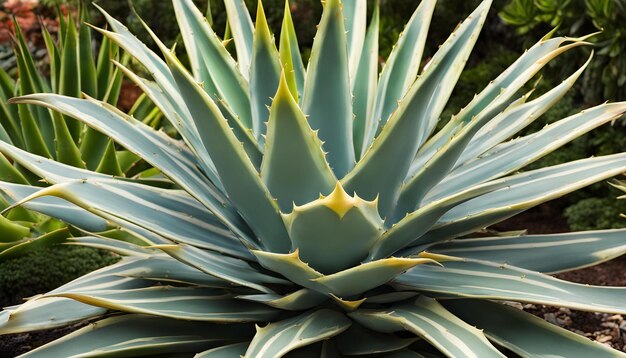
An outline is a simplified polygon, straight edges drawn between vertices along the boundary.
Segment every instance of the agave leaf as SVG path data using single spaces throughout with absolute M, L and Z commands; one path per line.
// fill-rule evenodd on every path
M 529 164 L 601 125 L 618 118 L 626 112 L 626 103 L 613 103 L 593 107 L 549 125 L 538 132 L 512 140 L 494 148 L 482 156 L 459 167 L 451 172 L 442 183 L 434 187 L 423 201 L 427 202 L 432 199 L 452 194 L 459 188 L 469 187 L 513 172 Z
M 57 45 L 52 38 L 52 37 L 46 26 L 40 22 L 40 26 L 48 54 L 50 69 L 49 73 L 50 79 L 51 88 L 54 93 L 58 93 L 59 85 L 60 65 L 61 61 L 60 56 L 60 50 Z
M 432 123 L 439 117 L 454 86 L 443 85 L 456 82 L 479 34 L 489 9 L 490 1 L 484 1 L 439 49 L 428 66 L 420 77 L 411 87 L 408 92 L 392 115 L 384 129 L 352 171 L 343 180 L 344 186 L 350 191 L 355 191 L 365 198 L 370 200 L 379 195 L 379 211 L 383 217 L 387 216 L 395 203 L 400 188 L 416 152 L 434 125 Z M 384 83 L 379 82 L 379 94 Z M 421 6 L 426 6 L 430 2 L 423 2 Z
M 9 307 L 0 312 L 0 334 L 20 333 L 39 330 L 61 327 L 72 323 L 104 315 L 108 311 L 102 308 L 88 305 L 70 299 L 53 297 L 53 298 L 32 299 L 18 306 Z M 50 312 L 63 312 L 63 314 L 55 315 Z
M 414 303 L 393 306 L 389 309 L 377 310 L 359 310 L 349 314 L 351 318 L 366 327 L 377 330 L 390 332 L 407 330 L 425 339 L 448 357 L 504 357 L 486 338 L 481 331 L 469 325 L 448 311 L 435 300 L 421 295 Z
M 251 60 L 253 58 L 254 28 L 251 17 L 244 0 L 224 0 L 229 24 L 235 43 L 237 54 L 237 62 L 242 75 L 247 79 L 250 72 Z M 190 9 L 196 8 L 191 3 Z M 257 18 L 257 23 L 259 19 L 259 14 L 257 11 Z M 262 6 L 260 0 L 258 6 Z
M 370 118 L 368 118 L 361 150 L 364 154 L 374 138 L 378 134 L 379 130 L 387 121 L 394 110 L 398 107 L 398 103 L 404 96 L 417 77 L 428 30 L 436 2 L 435 0 L 423 0 L 413 14 L 399 38 L 393 49 L 382 70 L 376 97 L 375 106 Z M 449 83 L 451 91 L 456 79 L 452 76 Z M 446 94 L 442 92 L 441 96 L 444 103 L 448 100 Z M 473 47 L 473 41 L 468 41 L 468 47 Z M 459 73 L 463 66 L 458 69 Z M 433 121 L 429 117 L 428 121 Z
M 339 178 L 343 177 L 354 165 L 355 158 L 352 137 L 352 106 L 351 89 L 348 68 L 348 57 L 344 24 L 340 0 L 328 0 L 325 4 L 317 34 L 314 40 L 307 72 L 302 103 L 303 112 L 309 116 L 309 123 L 314 130 L 319 130 L 319 137 L 324 143 L 324 150 L 328 152 L 327 159 L 335 174 Z
M 65 297 L 91 305 L 129 313 L 136 313 L 192 321 L 200 321 L 226 323 L 235 322 L 249 322 L 264 321 L 274 318 L 277 311 L 267 306 L 255 303 L 246 303 L 235 300 L 232 295 L 223 293 L 225 291 L 212 288 L 190 287 L 179 287 L 162 285 L 152 287 L 121 290 L 102 290 L 90 291 L 74 290 L 70 292 L 57 291 L 53 294 L 47 294 L 46 297 Z
M 54 152 L 54 132 L 51 114 L 46 109 L 23 106 L 18 106 L 19 116 L 22 122 L 22 132 L 27 146 L 29 145 L 43 155 L 47 152 Z M 15 52 L 17 65 L 21 80 L 19 82 L 19 90 L 18 94 L 26 94 L 38 92 L 50 92 L 46 82 L 37 68 L 28 46 L 23 36 L 21 29 L 17 25 L 15 33 L 17 40 L 17 51 Z M 39 147 L 45 143 L 46 150 Z M 35 138 L 28 138 L 31 136 Z
M 497 109 L 489 111 L 490 115 L 498 113 L 498 109 L 504 110 L 517 92 L 527 81 L 531 80 L 538 71 L 549 61 L 560 54 L 572 48 L 587 44 L 579 39 L 561 38 L 543 39 L 525 52 L 511 65 L 482 91 L 458 114 L 452 118 L 448 124 L 425 143 L 417 154 L 406 177 L 406 181 L 412 177 L 445 145 L 469 122 L 476 121 L 475 117 L 488 107 Z M 506 92 L 501 91 L 504 87 Z
M 359 294 L 365 291 L 382 285 L 386 283 L 403 272 L 418 265 L 438 262 L 428 258 L 395 258 L 391 258 L 370 262 L 330 275 L 323 276 L 312 280 L 316 283 L 326 287 L 328 291 L 339 297 L 348 297 Z
M 28 185 L 29 183 L 25 176 L 2 154 L 0 154 L 0 181 L 4 181 L 19 184 Z
M 72 122 L 76 122 L 80 125 L 80 123 L 72 119 L 67 120 L 58 113 L 53 113 L 53 122 L 55 141 L 56 160 L 62 163 L 70 165 L 79 168 L 85 168 L 85 163 L 82 159 L 80 150 L 77 145 L 69 126 L 67 124 Z M 79 126 L 73 126 L 75 131 L 80 132 L 81 127 Z
M 0 238 L 0 244 L 3 249 L 6 247 L 11 247 L 17 244 L 24 238 L 30 236 L 30 228 L 19 223 L 11 221 L 3 216 L 0 216 L 0 228 L 2 231 L 2 238 Z M 2 254 L 6 251 L 0 251 L 0 258 L 2 258 Z
M 51 197 L 43 197 L 28 202 L 24 204 L 25 208 L 39 212 L 45 215 L 52 216 L 84 230 L 96 232 L 106 230 L 109 226 L 106 220 L 62 199 Z M 3 197 L 7 199 L 13 205 L 36 193 L 40 188 L 25 185 L 15 184 L 0 181 L 0 188 L 4 194 Z
M 91 96 L 102 100 L 107 91 L 107 88 L 110 83 L 113 76 L 114 69 L 112 61 L 118 57 L 118 48 L 116 44 L 111 41 L 107 36 L 103 36 L 101 42 L 96 66 L 97 86 L 97 95 Z
M 51 117 L 47 112 L 48 117 L 40 116 L 37 110 L 46 110 L 41 108 L 32 107 L 25 105 L 18 105 L 18 117 L 20 121 L 22 136 L 24 139 L 25 148 L 31 152 L 51 159 L 55 148 L 53 140 L 54 136 Z M 22 94 L 35 92 L 31 84 L 27 79 L 32 77 L 29 75 L 25 75 L 28 71 L 21 55 L 16 55 L 17 66 L 19 72 L 22 73 L 25 80 L 19 82 L 20 86 L 18 93 Z M 37 121 L 32 113 L 37 113 Z
M 107 318 L 93 323 L 59 339 L 27 353 L 24 357 L 40 357 L 63 356 L 71 357 L 136 356 L 153 356 L 159 354 L 176 353 L 183 352 L 192 353 L 225 343 L 245 339 L 250 333 L 246 326 L 235 324 L 223 325 L 200 322 L 190 322 L 131 314 Z
M 80 90 L 90 96 L 95 97 L 97 96 L 97 78 L 96 67 L 91 46 L 92 36 L 90 28 L 85 24 L 81 22 L 79 25 L 78 41 L 79 45 L 80 71 Z M 82 12 L 85 13 L 84 7 Z
M 149 81 L 138 76 L 128 69 L 119 63 L 115 63 L 122 72 L 140 87 L 145 94 L 150 98 L 182 137 L 189 149 L 195 153 L 200 167 L 204 173 L 216 187 L 223 191 L 223 186 L 218 176 L 214 165 L 205 149 L 201 145 L 201 141 L 194 125 L 191 130 L 188 126 L 182 126 L 182 118 L 180 114 L 188 111 L 186 107 L 180 108 L 181 103 L 170 102 L 167 96 L 156 83 Z
M 155 131 L 131 117 L 104 103 L 89 99 L 83 100 L 53 95 L 46 95 L 41 94 L 22 97 L 18 100 L 45 106 L 72 116 L 103 133 L 114 138 L 119 143 L 143 158 L 149 163 L 160 170 L 166 175 L 201 202 L 228 226 L 232 230 L 242 237 L 250 239 L 244 228 L 246 225 L 234 211 L 224 204 L 229 203 L 220 190 L 197 172 L 197 159 L 184 147 L 179 143 L 163 134 Z
M 7 141 L 20 147 L 24 147 L 24 142 L 22 133 L 19 122 L 19 114 L 16 106 L 8 106 L 6 102 L 9 98 L 13 96 L 15 92 L 15 81 L 2 69 L 0 69 L 0 125 L 7 134 L 10 139 L 4 141 Z
M 463 153 L 457 162 L 456 167 L 476 158 L 483 153 L 511 137 L 527 126 L 546 112 L 551 107 L 561 99 L 572 86 L 589 64 L 591 57 L 586 63 L 560 84 L 537 98 L 527 103 L 522 103 L 511 105 L 495 118 L 479 129 L 467 146 Z M 530 92 L 521 98 L 524 100 L 533 92 Z
M 237 69 L 237 64 L 232 58 L 220 40 L 204 19 L 202 15 L 191 0 L 173 2 L 180 28 L 188 28 L 194 36 L 187 36 L 183 37 L 186 47 L 191 41 L 195 42 L 193 45 L 198 53 L 202 57 L 206 70 L 210 75 L 213 83 L 218 91 L 217 96 L 225 100 L 246 128 L 252 128 L 252 119 L 248 85 L 247 81 L 251 56 L 252 42 L 252 31 L 250 35 L 250 52 L 246 52 L 247 58 L 237 58 L 242 70 Z M 226 4 L 230 7 L 235 7 L 239 10 L 243 0 L 229 0 Z M 248 19 L 251 31 L 252 25 L 248 14 Z M 239 41 L 236 40 L 239 55 Z M 233 16 L 229 11 L 229 19 Z M 229 25 L 234 26 L 230 20 Z
M 146 67 L 157 82 L 159 86 L 148 86 L 130 71 L 124 73 L 127 75 L 132 74 L 131 79 L 136 82 L 161 110 L 169 121 L 200 159 L 201 167 L 204 171 L 219 188 L 221 185 L 210 157 L 202 145 L 199 135 L 183 99 L 180 95 L 174 79 L 165 62 L 130 33 L 128 29 L 101 9 L 100 9 L 112 28 L 115 32 L 99 29 L 95 29 L 121 47 L 134 57 Z
M 501 182 L 508 183 L 508 186 L 459 205 L 447 212 L 432 229 L 429 233 L 416 241 L 420 243 L 434 242 L 446 238 L 453 238 L 498 222 L 539 204 L 561 196 L 583 187 L 612 177 L 626 171 L 626 153 L 585 159 L 522 173 L 501 179 Z
M 356 196 L 352 197 L 344 191 L 338 182 L 334 190 L 327 196 L 300 206 L 295 206 L 290 214 L 283 214 L 283 219 L 294 249 L 300 250 L 302 259 L 316 269 L 325 274 L 334 273 L 348 268 L 358 264 L 366 257 L 370 247 L 383 231 L 382 226 L 383 222 L 377 211 L 376 201 L 365 201 Z
M 71 14 L 68 18 L 68 23 L 61 53 L 59 92 L 60 94 L 75 97 L 79 97 L 81 92 L 81 62 L 88 60 L 82 57 L 79 63 L 79 39 Z M 80 123 L 73 120 L 65 120 L 64 117 L 63 121 L 70 133 L 74 143 L 78 143 L 81 135 L 82 128 Z M 59 120 L 55 119 L 55 135 L 59 134 L 56 127 L 60 126 Z
M 100 162 L 95 170 L 96 172 L 110 175 L 114 176 L 123 177 L 124 175 L 118 162 L 114 142 L 111 140 L 109 140 Z
M 378 238 L 376 242 L 371 246 L 369 255 L 366 261 L 374 260 L 386 257 L 403 248 L 430 230 L 435 224 L 445 213 L 463 203 L 490 192 L 506 187 L 506 182 L 501 180 L 475 186 L 440 200 L 432 202 L 407 215 Z
M 316 291 L 304 288 L 286 295 L 268 294 L 244 295 L 239 296 L 236 298 L 252 301 L 259 302 L 269 306 L 284 310 L 295 311 L 311 309 L 328 300 L 328 297 Z
M 226 345 L 215 348 L 210 349 L 195 355 L 194 358 L 225 358 L 238 357 L 244 356 L 245 353 L 250 342 L 241 342 L 243 343 L 238 343 Z
M 281 75 L 281 65 L 278 51 L 276 49 L 274 37 L 270 32 L 261 1 L 259 1 L 257 10 L 252 57 L 250 68 L 250 91 L 252 110 L 252 125 L 253 131 L 261 144 L 264 142 L 264 135 L 266 131 L 265 123 L 267 123 L 269 116 L 268 108 L 272 102 L 271 97 L 276 93 Z
M 549 323 L 540 318 L 512 307 L 484 300 L 452 300 L 445 301 L 444 306 L 465 321 L 482 329 L 489 338 L 500 345 L 522 356 L 585 357 L 626 357 L 625 353 L 610 348 L 604 345 Z
M 176 59 L 165 53 L 181 93 L 187 100 L 187 105 L 195 121 L 203 144 L 213 161 L 228 195 L 243 217 L 257 235 L 261 243 L 273 252 L 287 252 L 290 248 L 290 243 L 277 206 L 243 149 L 241 144 L 227 125 L 226 121 L 210 97 L 204 92 Z
M 217 254 L 212 252 L 187 245 L 161 245 L 157 247 L 176 259 L 205 273 L 242 286 L 249 287 L 262 292 L 269 293 L 273 293 L 273 291 L 263 285 L 267 283 L 280 284 L 289 284 L 289 282 L 257 271 L 245 261 L 239 259 Z
M 433 259 L 417 258 L 391 258 L 370 262 L 330 275 L 324 275 L 310 267 L 300 260 L 298 251 L 290 254 L 277 254 L 259 251 L 252 251 L 262 266 L 272 271 L 279 273 L 291 281 L 304 287 L 326 294 L 332 294 L 338 297 L 348 297 L 356 295 L 386 283 L 401 273 L 417 265 L 428 263 L 435 263 Z
M 64 242 L 70 235 L 67 227 L 46 233 L 38 237 L 30 238 L 17 242 L 12 246 L 0 252 L 0 262 L 22 255 L 28 252 Z M 3 244 L 6 239 L 6 235 L 10 234 L 5 227 L 2 227 L 3 236 Z M 3 216 L 1 221 L 5 220 Z
M 353 133 L 354 147 L 356 160 L 359 161 L 363 153 L 365 133 L 367 127 L 373 126 L 370 122 L 374 120 L 373 112 L 376 96 L 378 76 L 378 47 L 380 7 L 377 3 L 373 13 L 362 50 L 362 55 L 358 64 L 352 88 L 354 96 L 354 112 Z
M 386 353 L 397 351 L 407 347 L 416 341 L 418 338 L 400 338 L 394 335 L 386 334 L 367 329 L 359 325 L 353 324 L 349 329 L 341 334 L 336 338 L 337 346 L 342 355 L 364 355 Z
M 305 79 L 305 71 L 304 66 L 300 52 L 297 37 L 295 31 L 288 0 L 286 0 L 285 5 L 282 24 L 280 33 L 279 54 L 283 70 L 285 74 L 290 91 L 297 103 L 302 97 Z
M 476 298 L 515 301 L 550 305 L 594 312 L 621 313 L 626 311 L 619 302 L 626 292 L 626 288 L 606 287 L 577 284 L 563 281 L 547 275 L 509 265 L 468 259 L 446 262 L 444 268 L 432 265 L 422 265 L 411 270 L 395 279 L 393 285 L 399 289 L 420 291 L 434 297 Z
M 506 264 L 544 273 L 555 273 L 579 269 L 601 263 L 622 255 L 626 252 L 626 229 L 619 230 L 606 230 L 544 235 L 526 235 L 506 237 L 493 237 L 462 239 L 434 246 L 430 250 L 436 253 L 466 258 L 489 261 Z
M 343 3 L 343 11 L 345 22 L 345 28 L 347 36 L 347 43 L 349 62 L 349 71 L 351 82 L 354 85 L 357 74 L 357 69 L 361 56 L 364 45 L 366 31 L 367 13 L 367 0 L 354 0 Z
M 325 159 L 324 154 L 321 150 L 321 142 L 310 128 L 304 115 L 289 91 L 286 77 L 282 74 L 279 87 L 271 106 L 264 160 L 261 169 L 261 176 L 268 189 L 277 200 L 282 212 L 289 212 L 294 204 L 301 205 L 312 201 L 322 193 L 329 193 L 336 182 L 334 175 Z
M 295 317 L 271 323 L 264 327 L 257 327 L 257 332 L 250 344 L 244 357 L 267 358 L 280 357 L 291 351 L 329 338 L 337 335 L 344 331 L 351 325 L 351 321 L 341 313 L 328 309 L 322 309 L 306 313 Z
M 160 189 L 144 185 L 120 181 L 90 180 L 86 179 L 57 184 L 41 190 L 22 201 L 27 201 L 39 197 L 51 195 L 67 200 L 95 214 L 106 213 L 144 228 L 176 242 L 191 244 L 203 248 L 242 258 L 252 258 L 243 244 L 197 201 L 183 192 Z
M 122 256 L 147 256 L 152 255 L 158 252 L 157 250 L 140 246 L 134 243 L 106 237 L 86 236 L 74 237 L 68 239 L 68 245 L 74 245 L 90 247 L 109 251 Z
M 409 169 L 409 179 L 405 180 L 392 221 L 398 220 L 401 216 L 417 207 L 427 193 L 446 176 L 453 167 L 475 133 L 509 105 L 511 99 L 527 81 L 531 78 L 551 59 L 573 47 L 582 46 L 584 42 L 576 40 L 567 46 L 558 47 L 567 39 L 562 39 L 553 44 L 557 47 L 545 55 L 541 50 L 543 43 L 536 45 L 540 48 L 532 52 L 534 56 L 527 58 L 523 56 L 492 82 L 440 131 L 425 144 L 417 154 L 420 158 L 418 167 L 413 163 L 415 170 L 414 175 Z M 538 53 L 544 56 L 538 58 Z

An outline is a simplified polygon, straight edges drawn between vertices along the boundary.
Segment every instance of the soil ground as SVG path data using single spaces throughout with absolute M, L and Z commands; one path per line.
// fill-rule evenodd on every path
M 616 315 L 576 311 L 565 308 L 527 304 L 519 307 L 552 323 L 622 351 L 626 351 L 626 320 L 620 315 Z M 529 234 L 569 232 L 567 223 L 561 214 L 562 208 L 558 201 L 541 205 L 495 226 L 494 229 L 501 231 L 510 231 L 526 228 Z M 626 286 L 626 256 L 593 267 L 555 275 L 560 279 L 579 283 L 606 286 Z M 87 323 L 81 323 L 66 328 L 30 333 L 0 336 L 0 358 L 9 358 L 24 353 L 81 327 Z

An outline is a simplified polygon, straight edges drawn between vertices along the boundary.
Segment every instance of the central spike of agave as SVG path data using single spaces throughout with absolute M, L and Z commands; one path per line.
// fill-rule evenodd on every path
M 563 119 L 529 135 L 510 139 L 555 104 L 578 78 L 586 64 L 553 90 L 532 97 L 522 91 L 546 63 L 569 49 L 586 44 L 583 39 L 545 38 L 527 51 L 439 130 L 437 124 L 486 19 L 491 1 L 485 0 L 449 37 L 420 73 L 421 56 L 436 1 L 422 0 L 378 75 L 379 8 L 375 10 L 366 32 L 366 0 L 327 0 L 307 68 L 302 61 L 287 3 L 278 50 L 259 2 L 255 25 L 242 0 L 224 0 L 239 63 L 190 0 L 172 0 L 191 68 L 186 69 L 173 52 L 154 37 L 164 59 L 148 49 L 119 22 L 104 12 L 111 29 L 99 31 L 145 66 L 151 78 L 143 78 L 117 62 L 118 68 L 138 85 L 183 138 L 177 141 L 98 100 L 41 93 L 19 97 L 13 103 L 44 106 L 78 120 L 108 136 L 158 170 L 174 190 L 152 186 L 138 178 L 119 178 L 61 164 L 0 141 L 0 153 L 53 185 L 44 189 L 0 182 L 9 202 L 69 221 L 84 232 L 93 232 L 94 221 L 132 233 L 139 240 L 129 243 L 97 234 L 72 238 L 76 243 L 110 250 L 125 257 L 121 261 L 0 313 L 0 334 L 58 327 L 88 318 L 97 323 L 30 352 L 29 357 L 102 355 L 117 356 L 187 355 L 198 352 L 198 357 L 365 356 L 399 356 L 503 357 L 501 346 L 522 356 L 606 357 L 625 356 L 497 301 L 515 301 L 625 314 L 626 289 L 576 285 L 546 275 L 596 264 L 626 252 L 625 229 L 552 235 L 512 235 L 466 238 L 471 234 L 538 204 L 626 171 L 626 153 L 591 158 L 519 173 L 519 169 L 594 128 L 624 115 L 626 103 L 604 104 Z
M 301 206 L 295 206 L 290 214 L 283 214 L 283 219 L 293 247 L 299 249 L 302 259 L 318 270 L 324 273 L 334 273 L 358 264 L 366 258 L 373 243 L 383 233 L 383 221 L 378 214 L 376 201 L 366 201 L 356 196 L 352 197 L 345 192 L 338 182 L 335 189 L 327 196 Z

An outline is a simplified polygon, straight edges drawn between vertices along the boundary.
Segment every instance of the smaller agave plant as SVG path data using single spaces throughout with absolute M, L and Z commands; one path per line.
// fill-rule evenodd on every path
M 31 94 L 11 100 L 15 104 L 44 106 L 76 119 L 106 135 L 159 170 L 176 187 L 159 188 L 131 178 L 122 178 L 66 165 L 0 141 L 1 152 L 52 186 L 19 192 L 5 182 L 0 185 L 17 199 L 16 204 L 68 219 L 84 232 L 93 221 L 121 227 L 143 240 L 144 246 L 95 235 L 72 238 L 74 243 L 107 249 L 124 256 L 121 261 L 0 312 L 0 333 L 27 332 L 91 319 L 94 323 L 27 353 L 25 357 L 173 356 L 274 358 L 283 356 L 306 357 L 376 356 L 395 357 L 502 357 L 512 352 L 520 356 L 613 357 L 626 355 L 505 304 L 512 300 L 592 311 L 626 314 L 626 288 L 595 287 L 563 281 L 546 275 L 592 265 L 625 253 L 626 231 L 616 230 L 544 235 L 467 236 L 543 202 L 626 171 L 626 153 L 591 158 L 519 173 L 521 168 L 584 133 L 626 113 L 626 103 L 607 103 L 558 121 L 533 134 L 513 139 L 514 135 L 551 107 L 573 84 L 586 65 L 550 91 L 534 97 L 520 92 L 546 63 L 567 50 L 586 44 L 584 39 L 545 38 L 532 47 L 436 132 L 437 124 L 487 16 L 491 1 L 483 1 L 440 47 L 424 68 L 419 67 L 435 0 L 422 0 L 378 75 L 378 8 L 366 29 L 366 1 L 327 0 L 305 71 L 287 4 L 277 50 L 259 2 L 254 25 L 243 0 L 225 0 L 238 58 L 237 63 L 191 0 L 173 0 L 174 7 L 191 68 L 184 67 L 171 50 L 159 43 L 163 57 L 153 53 L 119 22 L 105 13 L 111 30 L 98 30 L 145 66 L 152 78 L 143 78 L 117 62 L 117 67 L 138 84 L 180 134 L 182 142 L 167 136 L 106 103 L 86 95 L 81 99 L 52 94 Z
M 65 17 L 59 13 L 60 27 L 58 41 L 54 41 L 50 33 L 42 26 L 49 64 L 49 79 L 42 74 L 30 52 L 27 42 L 19 25 L 15 26 L 14 51 L 18 72 L 18 81 L 13 80 L 7 72 L 0 68 L 0 140 L 38 155 L 74 166 L 112 175 L 129 177 L 142 174 L 146 168 L 139 157 L 130 152 L 117 150 L 109 138 L 73 119 L 42 107 L 23 104 L 13 105 L 6 103 L 13 96 L 44 92 L 61 94 L 78 98 L 83 93 L 113 105 L 118 102 L 123 76 L 122 72 L 114 67 L 113 61 L 127 62 L 116 45 L 107 38 L 103 39 L 97 58 L 92 55 L 92 36 L 90 28 L 82 22 L 86 12 L 81 8 L 78 28 L 74 23 L 72 16 Z M 70 231 L 63 222 L 33 211 L 15 208 L 0 217 L 0 260 L 11 258 L 38 247 L 60 243 L 70 236 Z M 0 192 L 0 208 L 5 209 L 16 202 L 13 192 L 32 192 L 30 185 L 42 185 L 39 178 L 23 167 L 17 166 L 0 153 L 0 180 L 12 183 L 11 190 Z M 130 112 L 152 125 L 158 125 L 158 110 L 144 95 Z M 91 226 L 89 230 L 96 230 L 97 226 Z

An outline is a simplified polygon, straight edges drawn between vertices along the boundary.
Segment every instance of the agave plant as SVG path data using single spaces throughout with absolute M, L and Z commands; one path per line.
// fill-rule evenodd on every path
M 13 80 L 8 73 L 0 68 L 0 140 L 39 155 L 81 168 L 85 168 L 104 173 L 121 176 L 134 176 L 147 168 L 140 164 L 140 158 L 127 151 L 118 151 L 109 138 L 92 129 L 83 128 L 82 123 L 41 107 L 20 104 L 11 106 L 5 102 L 13 96 L 44 92 L 56 93 L 77 97 L 83 92 L 113 105 L 117 103 L 123 78 L 122 72 L 114 67 L 112 60 L 126 62 L 117 46 L 105 37 L 102 43 L 96 60 L 92 53 L 92 37 L 90 28 L 82 23 L 76 28 L 71 15 L 66 18 L 59 14 L 60 29 L 58 41 L 54 41 L 50 33 L 42 26 L 44 39 L 46 43 L 49 66 L 48 76 L 43 75 L 30 52 L 27 42 L 18 24 L 15 28 L 14 51 L 18 69 L 18 81 Z M 19 209 L 8 212 L 6 216 L 0 216 L 0 260 L 12 257 L 39 246 L 61 242 L 71 234 L 60 221 L 27 210 Z M 0 179 L 19 185 L 41 185 L 38 178 L 24 168 L 15 165 L 0 153 Z M 153 104 L 144 96 L 131 111 L 149 123 L 158 125 L 158 111 L 153 110 Z M 16 201 L 9 193 L 0 193 L 0 208 L 5 209 Z M 82 10 L 80 18 L 85 16 Z
M 119 22 L 105 13 L 111 30 L 98 30 L 145 66 L 152 78 L 143 78 L 117 62 L 117 67 L 138 84 L 183 138 L 177 141 L 89 95 L 81 99 L 52 94 L 31 94 L 11 101 L 25 105 L 39 105 L 76 119 L 109 137 L 159 170 L 177 187 L 169 189 L 69 166 L 0 142 L 0 152 L 52 185 L 45 188 L 1 184 L 24 207 L 62 218 L 87 232 L 92 225 L 118 225 L 151 245 L 145 247 L 96 235 L 73 238 L 74 243 L 108 249 L 126 257 L 120 261 L 0 313 L 0 333 L 15 333 L 63 326 L 77 321 L 92 320 L 90 325 L 24 355 L 29 357 L 78 356 L 124 356 L 275 357 L 285 356 L 493 357 L 513 352 L 521 356 L 612 357 L 624 354 L 548 323 L 532 315 L 507 305 L 507 301 L 529 302 L 590 311 L 626 313 L 626 289 L 573 284 L 546 275 L 596 264 L 625 253 L 624 230 L 542 235 L 467 236 L 533 206 L 626 171 L 626 153 L 586 159 L 518 174 L 519 169 L 580 135 L 625 113 L 626 103 L 604 104 L 561 120 L 527 136 L 510 139 L 559 100 L 583 71 L 584 66 L 551 91 L 531 97 L 524 87 L 546 63 L 567 50 L 586 44 L 584 39 L 545 38 L 532 47 L 436 132 L 439 117 L 474 45 L 491 4 L 485 0 L 454 32 L 422 69 L 421 56 L 435 1 L 422 0 L 378 76 L 378 8 L 366 28 L 366 1 L 327 0 L 305 72 L 287 4 L 277 50 L 259 2 L 254 25 L 242 0 L 225 0 L 236 49 L 237 63 L 191 0 L 173 0 L 190 65 L 189 70 L 155 37 L 164 57 L 151 52 Z

